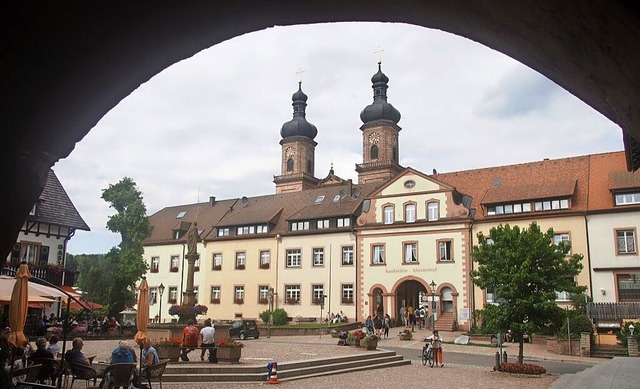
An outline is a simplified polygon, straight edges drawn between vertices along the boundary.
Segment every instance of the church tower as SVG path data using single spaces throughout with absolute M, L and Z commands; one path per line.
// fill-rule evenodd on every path
M 374 92 L 373 103 L 364 108 L 360 114 L 363 124 L 360 128 L 363 134 L 363 163 L 355 165 L 359 184 L 390 179 L 402 171 L 403 167 L 399 165 L 399 133 L 401 129 L 397 124 L 401 117 L 400 112 L 387 102 L 388 77 L 381 70 L 381 62 L 378 62 L 379 68 L 377 73 L 371 78 L 372 86 Z
M 281 167 L 281 175 L 273 177 L 277 194 L 281 193 L 301 191 L 306 189 L 315 188 L 319 181 L 314 175 L 315 155 L 315 148 L 317 144 L 314 140 L 317 134 L 317 128 L 306 120 L 305 110 L 308 96 L 301 91 L 301 82 L 299 82 L 299 90 L 292 95 L 293 119 L 284 123 L 281 129 L 281 138 L 280 145 L 282 146 Z

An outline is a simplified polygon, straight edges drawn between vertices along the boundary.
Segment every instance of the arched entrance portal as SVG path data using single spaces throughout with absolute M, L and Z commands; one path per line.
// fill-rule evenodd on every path
M 397 312 L 394 313 L 399 322 L 401 321 L 400 312 L 401 307 L 406 307 L 411 306 L 415 308 L 420 306 L 420 302 L 419 300 L 421 295 L 426 294 L 427 291 L 424 285 L 420 282 L 416 280 L 407 280 L 400 283 L 395 291 Z

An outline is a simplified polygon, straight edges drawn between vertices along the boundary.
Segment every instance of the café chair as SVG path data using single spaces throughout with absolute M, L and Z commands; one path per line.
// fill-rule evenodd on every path
M 26 367 L 18 369 L 13 370 L 10 374 L 12 378 L 24 376 L 26 377 L 18 382 L 24 382 L 35 383 L 37 379 L 40 369 L 42 365 L 36 364 L 31 364 Z
M 116 363 L 108 366 L 107 367 L 104 372 L 103 380 L 100 385 L 100 388 L 114 388 L 112 387 L 131 388 L 133 385 L 133 376 L 137 366 L 135 363 Z
M 59 361 L 54 359 L 48 358 L 32 358 L 33 363 L 42 365 L 39 371 L 37 379 L 37 383 L 47 384 L 52 386 L 55 385 L 56 380 L 61 374 L 61 365 Z
M 162 376 L 169 361 L 169 359 L 163 359 L 157 364 L 148 367 L 143 370 L 142 378 L 147 380 L 149 385 L 149 389 L 152 389 L 152 383 L 151 385 L 152 380 L 158 380 L 160 389 L 162 389 Z
M 86 365 L 82 364 L 73 362 L 68 362 L 68 370 L 67 374 L 69 374 L 72 376 L 71 387 L 72 389 L 74 384 L 75 380 L 85 380 L 85 388 L 88 388 L 89 384 L 89 381 L 93 381 L 93 385 L 94 387 L 97 381 L 98 375 L 97 371 L 93 367 Z

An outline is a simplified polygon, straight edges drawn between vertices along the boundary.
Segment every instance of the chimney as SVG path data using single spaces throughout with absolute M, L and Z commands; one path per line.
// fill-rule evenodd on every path
M 209 201 L 211 207 L 213 207 L 215 205 L 216 201 L 216 197 L 214 196 L 210 196 Z

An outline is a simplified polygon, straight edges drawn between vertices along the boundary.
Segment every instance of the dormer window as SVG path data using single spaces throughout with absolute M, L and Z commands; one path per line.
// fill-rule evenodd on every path
M 615 205 L 618 206 L 631 205 L 636 204 L 640 204 L 640 191 L 632 193 L 616 194 L 615 197 Z
M 569 209 L 569 199 L 555 199 L 557 200 L 552 200 L 538 201 L 534 203 L 534 211 L 546 211 L 564 209 Z
M 186 211 L 181 211 L 177 214 L 176 218 L 179 219 L 183 218 L 186 214 Z
M 316 198 L 315 203 L 318 204 L 322 203 L 325 197 L 324 195 L 321 195 Z

